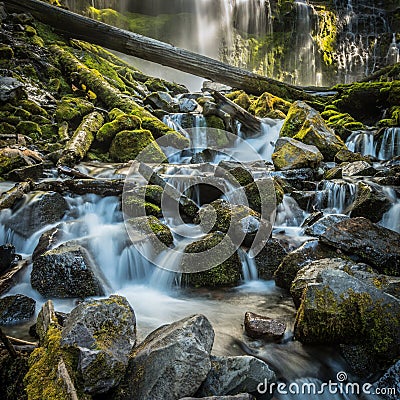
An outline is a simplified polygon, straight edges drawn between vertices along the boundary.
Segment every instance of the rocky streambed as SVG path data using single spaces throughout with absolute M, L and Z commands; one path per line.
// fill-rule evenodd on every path
M 339 372 L 346 372 L 348 382 L 372 383 L 374 388 L 395 388 L 379 398 L 399 398 L 400 239 L 400 140 L 398 64 L 381 75 L 379 81 L 335 87 L 328 95 L 315 93 L 312 101 L 294 101 L 283 93 L 265 93 L 260 97 L 208 83 L 200 93 L 190 93 L 179 84 L 151 78 L 98 46 L 61 37 L 28 15 L 11 13 L 1 4 L 2 39 L 0 49 L 0 189 L 0 323 L 3 331 L 12 338 L 11 350 L 1 349 L 2 399 L 105 399 L 139 399 L 224 398 L 229 399 L 310 398 L 280 393 L 275 383 L 313 383 L 318 390 L 328 379 L 337 382 Z M 358 394 L 325 394 L 325 398 L 359 398 Z

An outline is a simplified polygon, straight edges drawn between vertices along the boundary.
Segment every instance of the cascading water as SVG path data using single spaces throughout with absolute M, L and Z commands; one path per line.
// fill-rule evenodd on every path
M 387 187 L 383 189 L 389 199 L 391 200 L 392 204 L 391 208 L 384 214 L 381 221 L 380 220 L 380 225 L 392 230 L 400 233 L 400 198 L 397 197 L 396 192 L 393 188 Z
M 309 4 L 307 0 L 296 0 L 294 3 L 297 15 L 295 32 L 296 34 L 296 43 L 295 47 L 296 51 L 293 53 L 291 65 L 293 65 L 294 75 L 294 84 L 300 83 L 307 86 L 320 86 L 322 76 L 317 65 L 318 60 L 317 47 L 312 35 L 314 28 L 317 17 L 317 15 L 313 7 Z
M 373 132 L 357 131 L 350 135 L 346 142 L 347 147 L 352 151 L 361 153 L 363 155 L 369 155 L 384 161 L 400 155 L 400 127 L 395 127 L 391 128 L 386 128 L 383 133 L 378 136 Z
M 326 200 L 324 196 L 321 199 L 322 203 L 318 207 L 327 211 L 331 213 L 336 213 L 340 214 L 344 213 L 347 208 L 354 202 L 357 190 L 356 184 L 342 180 L 334 180 L 330 181 L 324 181 L 321 189 L 321 194 L 326 193 Z M 326 201 L 326 207 L 323 206 Z
M 386 56 L 386 62 L 388 65 L 393 64 L 400 62 L 400 45 L 397 44 L 396 39 L 396 35 L 394 32 L 392 38 L 392 42 L 390 45 L 388 52 Z
M 335 2 L 339 17 L 338 36 L 338 48 L 336 52 L 340 82 L 349 83 L 369 75 L 373 73 L 385 57 L 387 53 L 380 53 L 381 37 L 390 33 L 390 27 L 385 14 L 385 11 L 376 7 L 374 0 L 365 0 L 359 1 L 353 4 L 353 0 L 336 0 Z

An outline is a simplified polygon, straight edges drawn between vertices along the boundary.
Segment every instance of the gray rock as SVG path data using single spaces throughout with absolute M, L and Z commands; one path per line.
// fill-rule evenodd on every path
M 18 294 L 4 297 L 0 299 L 0 325 L 6 325 L 18 323 L 23 321 L 28 320 L 34 315 L 35 309 L 36 301 L 24 295 Z
M 391 200 L 386 196 L 381 187 L 361 182 L 358 185 L 355 201 L 344 211 L 347 215 L 349 212 L 351 217 L 364 217 L 376 223 L 381 220 L 385 212 L 389 210 L 391 206 Z
M 280 242 L 274 238 L 270 238 L 267 242 L 263 249 L 256 255 L 255 259 L 256 267 L 257 265 L 258 276 L 260 279 L 269 280 L 273 279 L 274 274 L 276 270 L 287 254 L 287 252 Z
M 128 362 L 130 353 L 136 341 L 136 321 L 134 311 L 126 299 L 121 296 L 113 295 L 107 299 L 97 300 L 80 304 L 70 312 L 62 332 L 61 344 L 65 346 L 77 346 L 79 350 L 79 361 L 78 365 L 79 371 L 82 375 L 83 388 L 86 393 L 95 394 L 105 393 L 118 384 L 124 375 Z
M 7 226 L 24 238 L 28 238 L 47 225 L 56 223 L 62 218 L 69 207 L 66 201 L 61 194 L 54 192 L 42 193 L 38 192 L 30 201 L 15 212 L 7 222 Z
M 387 394 L 382 397 L 388 400 L 398 400 L 400 396 L 400 361 L 397 361 L 393 366 L 388 369 L 385 373 L 373 386 L 375 388 L 379 388 L 383 389 L 394 388 L 395 392 L 392 394 Z
M 18 80 L 10 77 L 0 77 L 0 102 L 7 102 L 11 101 L 15 99 L 20 99 L 26 96 L 26 94 L 24 89 L 24 85 Z
M 31 281 L 32 287 L 45 297 L 51 296 L 61 298 L 69 298 L 67 297 L 82 298 L 103 295 L 104 292 L 101 273 L 86 249 L 74 243 L 67 243 L 48 251 L 34 260 L 31 276 Z
M 329 227 L 336 223 L 344 220 L 349 218 L 348 216 L 340 214 L 331 214 L 323 217 L 305 229 L 305 234 L 310 236 L 314 236 L 318 237 L 325 233 L 328 228 Z
M 376 172 L 376 171 L 368 162 L 364 161 L 357 161 L 350 163 L 342 167 L 342 172 L 343 176 L 373 176 Z
M 263 316 L 250 312 L 246 312 L 244 322 L 245 330 L 248 336 L 252 338 L 262 338 L 268 340 L 278 340 L 282 338 L 285 332 L 286 328 L 286 324 L 280 321 L 275 320 L 268 317 Z
M 323 156 L 316 146 L 311 145 L 307 145 L 295 139 L 284 137 L 277 140 L 274 153 L 272 155 L 272 160 L 277 171 L 278 170 L 283 170 L 307 168 L 316 168 L 323 159 Z
M 33 261 L 46 252 L 50 250 L 56 246 L 60 241 L 63 235 L 63 230 L 58 226 L 43 233 L 39 239 L 39 241 L 32 255 L 32 259 Z
M 290 290 L 292 297 L 297 309 L 301 303 L 301 299 L 305 288 L 309 285 L 313 283 L 317 283 L 317 277 L 321 271 L 328 268 L 348 271 L 352 271 L 353 269 L 357 269 L 355 263 L 349 260 L 344 260 L 340 258 L 325 258 L 310 262 L 303 268 L 299 270 L 296 276 L 291 285 Z
M 145 104 L 148 104 L 156 108 L 161 109 L 167 112 L 179 112 L 180 107 L 176 100 L 168 93 L 166 92 L 157 91 L 159 92 L 154 92 L 147 96 L 145 100 Z
M 343 271 L 330 268 L 325 268 L 318 272 L 315 278 L 315 283 L 308 284 L 304 290 L 301 305 L 297 314 L 294 331 L 296 339 L 304 343 L 310 343 L 364 345 L 375 360 L 388 361 L 395 359 L 400 356 L 400 301 L 394 297 L 386 294 L 368 283 L 365 283 Z
M 365 218 L 360 217 L 347 219 L 329 227 L 320 239 L 325 244 L 327 244 L 353 256 L 357 256 L 362 261 L 377 269 L 381 273 L 394 276 L 400 276 L 400 234 L 396 232 L 377 225 Z
M 257 394 L 257 388 L 259 384 L 266 381 L 270 384 L 276 381 L 275 373 L 271 371 L 266 363 L 252 356 L 221 357 L 211 356 L 211 369 L 206 379 L 203 383 L 198 393 L 199 396 L 216 396 L 233 395 L 245 392 Z
M 214 332 L 208 319 L 202 315 L 194 315 L 160 328 L 153 332 L 140 344 L 133 350 L 125 376 L 118 388 L 114 399 L 123 400 L 135 399 L 146 400 L 174 400 L 189 396 L 194 396 L 201 384 L 206 378 L 211 367 L 210 354 L 214 338 Z
M 309 263 L 315 260 L 330 257 L 336 257 L 341 256 L 335 250 L 318 242 L 318 240 L 314 240 L 303 243 L 303 245 L 286 255 L 275 272 L 274 277 L 276 285 L 285 289 L 289 289 L 299 270 L 301 269 Z

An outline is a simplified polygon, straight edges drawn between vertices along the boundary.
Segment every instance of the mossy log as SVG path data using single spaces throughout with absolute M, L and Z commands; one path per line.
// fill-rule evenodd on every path
M 187 50 L 181 49 L 169 44 L 118 28 L 78 15 L 66 10 L 35 0 L 8 0 L 6 4 L 9 8 L 25 12 L 29 12 L 41 21 L 53 27 L 59 32 L 65 36 L 84 40 L 127 54 L 212 80 L 244 90 L 250 94 L 260 95 L 265 92 L 269 92 L 282 98 L 294 100 L 300 99 L 305 100 L 314 98 L 299 87 L 288 84 L 229 65 L 216 60 Z
M 78 74 L 81 83 L 96 94 L 99 99 L 110 109 L 118 108 L 128 114 L 132 114 L 140 118 L 142 128 L 150 130 L 155 139 L 168 135 L 168 144 L 180 148 L 186 148 L 188 145 L 188 139 L 170 128 L 155 117 L 151 113 L 140 106 L 132 99 L 122 93 L 110 84 L 100 74 L 84 65 L 69 52 L 54 44 L 50 49 L 59 60 L 66 72 L 70 74 Z
M 67 144 L 60 159 L 59 158 L 58 165 L 62 166 L 63 165 L 72 166 L 83 159 L 89 150 L 97 132 L 103 124 L 104 120 L 103 116 L 99 112 L 95 111 L 85 116 L 73 136 Z

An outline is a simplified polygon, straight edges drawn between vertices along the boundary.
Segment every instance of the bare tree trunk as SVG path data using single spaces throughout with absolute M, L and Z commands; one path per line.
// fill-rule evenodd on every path
M 310 100 L 314 97 L 299 87 L 288 84 L 235 67 L 196 53 L 176 47 L 166 43 L 108 25 L 37 0 L 7 0 L 6 5 L 9 9 L 29 12 L 41 21 L 53 27 L 64 36 L 84 40 L 114 50 L 163 65 L 240 89 L 250 94 L 260 95 L 265 92 L 269 92 L 279 97 L 295 100 Z

